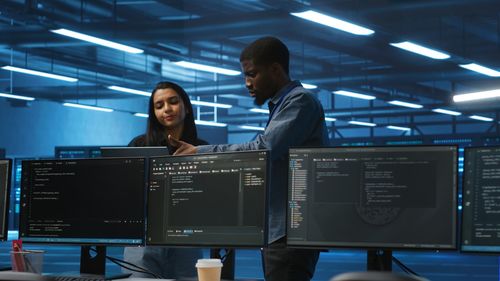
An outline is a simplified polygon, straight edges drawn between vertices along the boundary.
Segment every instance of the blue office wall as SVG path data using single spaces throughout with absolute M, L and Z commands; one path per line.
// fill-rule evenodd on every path
M 198 125 L 197 127 L 198 137 L 206 141 L 210 144 L 223 144 L 227 143 L 228 135 L 227 128 L 216 127 L 208 126 L 202 126 Z
M 65 107 L 59 103 L 44 101 L 33 101 L 30 106 L 15 107 L 5 99 L 0 99 L 0 147 L 6 147 L 7 155 L 13 157 L 53 156 L 55 146 L 90 145 L 124 145 L 134 136 L 145 130 L 146 120 L 127 113 L 117 112 L 108 113 Z
M 8 99 L 0 98 L 0 147 L 5 148 L 8 157 L 53 157 L 55 146 L 89 146 L 112 145 L 127 145 L 132 138 L 144 132 L 146 128 L 146 118 L 136 117 L 129 113 L 119 112 L 108 113 L 68 107 L 63 106 L 59 103 L 47 101 L 35 101 L 26 106 L 14 106 Z M 227 143 L 227 129 L 202 126 L 198 127 L 200 137 L 211 143 Z

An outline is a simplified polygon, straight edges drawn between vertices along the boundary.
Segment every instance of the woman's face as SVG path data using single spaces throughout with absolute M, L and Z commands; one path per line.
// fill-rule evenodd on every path
M 168 88 L 166 89 L 159 89 L 154 93 L 153 102 L 154 109 L 155 115 L 160 124 L 164 126 L 169 129 L 173 129 L 183 124 L 186 114 L 184 104 L 180 96 L 172 89 Z

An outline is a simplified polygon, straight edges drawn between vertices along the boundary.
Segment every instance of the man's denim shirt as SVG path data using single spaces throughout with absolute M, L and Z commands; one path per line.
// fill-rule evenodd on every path
M 299 81 L 292 81 L 279 91 L 270 101 L 270 107 L 277 106 L 272 115 L 263 133 L 258 135 L 253 141 L 240 144 L 208 145 L 198 146 L 198 153 L 257 150 L 264 149 L 270 151 L 270 189 L 268 194 L 269 198 L 269 217 L 268 242 L 271 243 L 284 236 L 286 232 L 287 195 L 288 171 L 288 151 L 290 147 L 308 146 L 313 147 L 325 146 L 329 145 L 328 135 L 324 118 L 324 110 L 318 99 L 314 95 L 303 88 Z

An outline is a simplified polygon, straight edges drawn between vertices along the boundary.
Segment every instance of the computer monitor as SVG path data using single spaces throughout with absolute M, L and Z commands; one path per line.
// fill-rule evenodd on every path
M 159 146 L 153 147 L 100 147 L 100 152 L 102 157 L 142 157 L 163 156 L 167 156 L 171 154 L 166 146 Z
M 83 245 L 142 245 L 144 241 L 145 229 L 145 197 L 146 193 L 145 174 L 145 158 L 96 158 L 92 159 L 63 159 L 22 161 L 21 204 L 19 236 L 24 242 L 41 243 L 63 243 Z M 93 273 L 102 273 L 88 271 L 82 268 L 82 272 Z M 104 258 L 101 265 L 104 271 Z
M 318 148 L 294 148 L 289 151 L 289 170 L 287 244 L 292 247 L 311 247 L 324 248 L 343 247 L 373 249 L 456 249 L 457 239 L 456 231 L 457 217 L 457 146 L 394 146 L 392 147 L 340 147 Z
M 461 241 L 460 251 L 470 252 L 500 253 L 500 218 L 500 146 L 494 147 L 485 147 L 465 148 L 464 155 L 463 187 Z
M 100 147 L 98 146 L 56 146 L 55 148 L 55 152 L 54 157 L 60 159 L 72 159 L 77 158 L 75 159 L 88 158 L 96 158 L 101 156 L 100 153 Z
M 235 152 L 150 158 L 150 174 L 148 196 L 146 245 L 220 247 L 261 247 L 265 245 L 267 240 L 266 221 L 266 199 L 268 178 L 267 165 L 268 151 L 250 151 L 248 152 Z
M 0 241 L 4 241 L 7 240 L 8 226 L 9 209 L 10 191 L 10 187 L 12 171 L 12 160 L 8 159 L 0 159 Z

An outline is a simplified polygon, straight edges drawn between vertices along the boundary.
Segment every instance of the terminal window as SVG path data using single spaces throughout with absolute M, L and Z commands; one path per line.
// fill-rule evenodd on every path
M 68 243 L 83 244 L 142 244 L 144 240 L 145 191 L 145 158 L 113 158 L 101 159 L 93 159 L 57 160 L 44 160 L 22 161 L 20 236 L 23 240 L 30 242 Z
M 150 179 L 148 195 L 148 230 L 146 244 L 166 245 L 227 246 L 263 246 L 265 242 L 265 209 L 267 166 L 267 152 L 263 151 L 246 152 L 205 154 L 190 156 L 158 157 L 150 159 Z
M 411 147 L 352 147 L 291 149 L 289 163 L 289 198 L 287 243 L 291 245 L 316 247 L 407 248 L 432 248 L 443 249 L 456 247 L 456 209 L 457 149 L 453 146 L 413 146 Z
M 466 148 L 464 154 L 463 191 L 462 237 L 461 250 L 466 251 L 489 252 L 500 252 L 500 147 L 482 147 L 478 148 Z

